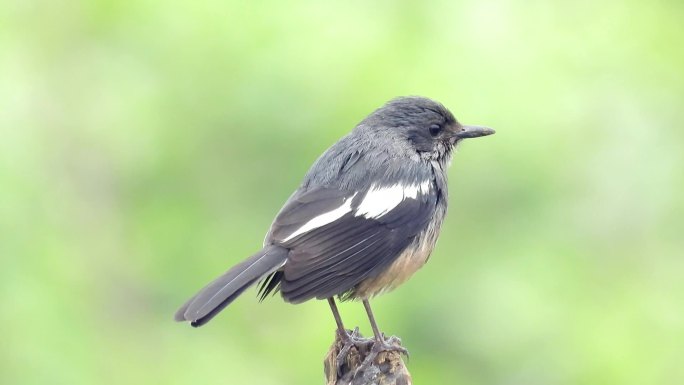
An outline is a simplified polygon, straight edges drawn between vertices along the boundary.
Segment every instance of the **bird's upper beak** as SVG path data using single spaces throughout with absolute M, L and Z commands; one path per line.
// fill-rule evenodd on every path
M 469 138 L 473 138 L 490 135 L 496 132 L 492 129 L 487 127 L 477 126 L 469 126 L 463 125 L 465 126 L 461 126 L 461 130 L 454 135 L 460 139 Z

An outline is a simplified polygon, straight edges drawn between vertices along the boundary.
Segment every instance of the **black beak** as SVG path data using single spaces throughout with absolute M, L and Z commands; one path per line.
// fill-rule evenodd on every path
M 490 135 L 496 132 L 492 129 L 487 127 L 475 126 L 462 126 L 461 131 L 457 132 L 455 136 L 460 139 L 469 138 L 473 138 Z

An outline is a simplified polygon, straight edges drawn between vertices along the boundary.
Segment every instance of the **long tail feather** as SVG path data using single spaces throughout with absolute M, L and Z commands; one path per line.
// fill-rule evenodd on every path
M 268 246 L 235 266 L 200 290 L 197 294 L 186 302 L 176 313 L 174 317 L 176 321 L 190 321 L 192 326 L 196 327 L 205 324 L 236 298 L 245 290 L 260 279 L 272 273 L 284 264 L 288 254 L 288 250 L 277 246 Z

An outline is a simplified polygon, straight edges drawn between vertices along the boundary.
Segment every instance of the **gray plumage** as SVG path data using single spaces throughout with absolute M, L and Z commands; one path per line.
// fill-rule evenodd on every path
M 287 302 L 298 303 L 314 298 L 322 299 L 338 296 L 343 299 L 365 299 L 395 287 L 404 281 L 427 260 L 436 242 L 447 208 L 447 169 L 454 148 L 461 139 L 491 134 L 491 129 L 461 126 L 444 106 L 429 99 L 418 97 L 405 97 L 391 101 L 368 116 L 349 134 L 341 139 L 319 157 L 308 172 L 301 185 L 289 199 L 276 217 L 265 239 L 264 248 L 205 287 L 176 312 L 176 321 L 189 320 L 193 326 L 203 325 L 256 281 L 263 280 L 259 291 L 262 299 L 270 293 L 278 291 Z
M 267 246 L 246 260 L 235 266 L 203 288 L 198 294 L 187 301 L 177 312 L 175 316 L 175 320 L 193 320 L 193 326 L 198 326 L 209 320 L 229 304 L 247 288 L 285 262 L 289 250 L 276 246 Z

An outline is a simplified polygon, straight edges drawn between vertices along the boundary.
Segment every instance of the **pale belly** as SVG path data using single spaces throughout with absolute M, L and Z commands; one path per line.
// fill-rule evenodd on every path
M 406 281 L 420 268 L 426 263 L 435 245 L 438 235 L 438 230 L 434 228 L 430 228 L 421 236 L 419 241 L 409 246 L 390 266 L 377 276 L 364 280 L 357 285 L 350 297 L 358 299 L 367 299 L 372 297 L 392 290 Z

